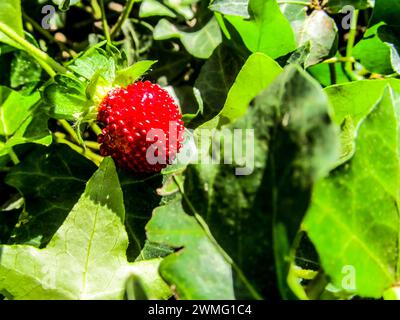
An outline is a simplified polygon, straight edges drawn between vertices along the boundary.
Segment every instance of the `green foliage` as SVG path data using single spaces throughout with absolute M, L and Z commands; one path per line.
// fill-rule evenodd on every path
M 275 0 L 251 0 L 249 4 L 249 9 L 253 19 L 249 20 L 246 20 L 241 17 L 233 16 L 225 16 L 226 19 L 237 29 L 248 49 L 253 52 L 262 52 L 274 58 L 282 56 L 292 51 L 296 48 L 293 32 L 288 22 L 280 11 L 279 7 Z
M 22 37 L 24 36 L 21 13 L 21 0 L 3 0 L 0 5 L 0 24 L 4 24 L 4 25 L 12 30 L 17 34 Z M 18 43 L 11 39 L 2 32 L 0 30 L 0 42 L 19 48 L 20 46 Z
M 398 252 L 397 240 L 399 236 L 399 220 L 397 204 L 399 187 L 398 182 L 399 163 L 398 130 L 399 126 L 398 105 L 398 98 L 388 86 L 383 95 L 373 106 L 369 113 L 358 126 L 355 155 L 348 161 L 332 172 L 330 177 L 318 183 L 313 195 L 313 200 L 305 221 L 305 229 L 316 246 L 324 269 L 332 279 L 333 284 L 345 291 L 365 297 L 381 298 L 384 291 L 394 284 L 397 278 Z M 354 285 L 347 286 L 344 277 L 349 267 L 357 274 Z
M 400 4 L 397 0 L 278 1 L 274 0 L 183 0 L 103 1 L 40 1 L 3 0 L 0 5 L 0 297 L 10 299 L 192 299 L 399 299 L 399 222 L 398 208 L 399 182 Z M 168 90 L 179 106 L 186 127 L 183 146 L 175 162 L 156 174 L 135 173 L 116 166 L 112 158 L 102 158 L 97 137 L 105 124 L 96 122 L 99 105 L 112 88 L 125 87 L 139 80 L 149 80 Z M 45 15 L 40 11 L 46 3 L 58 6 L 49 30 L 41 27 Z M 357 10 L 351 22 L 347 5 Z
M 193 32 L 186 32 L 182 31 L 165 19 L 160 20 L 154 31 L 154 38 L 157 40 L 164 40 L 172 38 L 179 38 L 186 49 L 189 53 L 196 57 L 205 59 L 210 57 L 215 48 L 221 43 L 222 39 L 218 24 L 215 18 L 212 18 L 204 27 L 197 31 Z
M 221 254 L 218 247 L 211 241 L 206 232 L 196 220 L 195 218 L 186 214 L 180 202 L 173 201 L 166 205 L 156 209 L 152 218 L 146 227 L 148 239 L 152 242 L 159 243 L 175 248 L 184 248 L 179 251 L 171 255 L 164 259 L 160 266 L 160 274 L 168 282 L 173 284 L 176 288 L 178 297 L 182 299 L 233 299 L 232 274 L 231 267 Z
M 113 161 L 109 159 L 105 159 L 99 169 L 88 182 L 84 192 L 61 226 L 44 249 L 39 249 L 26 245 L 4 245 L 0 247 L 1 252 L 0 273 L 0 287 L 3 293 L 15 299 L 122 299 L 126 280 L 131 274 L 143 278 L 145 285 L 144 289 L 153 297 L 160 298 L 169 297 L 168 288 L 157 274 L 157 266 L 160 260 L 146 261 L 128 264 L 125 253 L 128 243 L 128 238 L 123 226 L 124 212 L 122 193 Z

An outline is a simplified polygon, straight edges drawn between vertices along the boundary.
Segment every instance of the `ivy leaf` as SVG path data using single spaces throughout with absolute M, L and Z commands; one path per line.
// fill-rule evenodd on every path
M 378 35 L 380 39 L 388 48 L 390 52 L 390 62 L 393 69 L 397 74 L 400 74 L 400 39 L 399 41 L 400 35 L 400 27 L 387 26 L 385 25 L 378 28 Z
M 177 249 L 184 248 L 172 254 L 162 260 L 159 271 L 162 277 L 169 283 L 175 286 L 178 298 L 183 299 L 234 299 L 231 266 L 221 255 L 214 243 L 210 240 L 206 233 L 198 223 L 194 217 L 186 214 L 180 201 L 174 201 L 155 209 L 152 218 L 146 227 L 147 235 L 150 242 L 167 245 Z
M 199 114 L 190 122 L 190 126 L 196 126 L 206 121 L 211 119 L 218 114 L 223 107 L 229 91 L 235 80 L 242 66 L 245 61 L 245 57 L 223 43 L 215 50 L 209 60 L 206 61 L 202 68 L 194 86 L 200 93 L 203 105 L 203 108 Z
M 329 56 L 333 46 L 334 46 L 337 34 L 337 28 L 334 20 L 321 10 L 316 10 L 311 13 L 304 21 L 298 29 L 296 30 L 297 42 L 299 46 L 303 46 L 308 42 L 310 42 L 310 52 L 305 62 L 305 68 L 318 63 L 325 57 Z M 322 24 L 325 28 L 319 28 Z
M 157 271 L 160 260 L 145 261 L 129 264 L 126 259 L 126 249 L 128 245 L 128 238 L 123 226 L 124 210 L 122 194 L 114 164 L 111 158 L 106 158 L 93 176 L 88 182 L 85 191 L 62 225 L 45 248 L 41 249 L 25 245 L 4 245 L 0 247 L 1 252 L 0 271 L 0 287 L 3 292 L 16 299 L 123 299 L 126 280 L 132 275 L 142 278 L 145 290 L 150 291 L 148 295 L 159 298 L 167 298 L 169 294 L 169 288 L 159 277 Z
M 368 29 L 365 34 L 363 39 L 354 47 L 354 57 L 361 62 L 362 65 L 366 67 L 369 71 L 382 74 L 391 74 L 395 72 L 400 72 L 400 66 L 398 50 L 399 45 L 396 36 L 398 33 L 398 28 L 394 28 L 381 24 L 376 24 Z
M 144 258 L 142 254 L 142 250 L 145 244 L 146 238 L 144 228 L 147 222 L 150 220 L 152 211 L 161 204 L 161 197 L 156 190 L 162 186 L 162 177 L 159 176 L 149 177 L 142 179 L 128 172 L 120 170 L 119 175 L 120 181 L 124 197 L 124 203 L 126 210 L 126 219 L 125 223 L 130 241 L 128 249 L 128 260 L 133 261 L 139 257 Z
M 245 114 L 251 101 L 264 89 L 282 72 L 282 68 L 273 60 L 269 57 L 261 53 L 255 53 L 250 56 L 245 63 L 236 78 L 227 95 L 227 98 L 223 107 L 216 117 L 200 126 L 203 128 L 211 128 L 228 124 L 233 122 Z
M 295 38 L 289 22 L 281 12 L 279 6 L 275 0 L 250 0 L 249 9 L 252 19 L 248 20 L 235 16 L 225 16 L 226 19 L 236 28 L 248 49 L 252 52 L 262 52 L 275 59 L 288 53 L 296 49 Z
M 36 92 L 28 96 L 22 95 L 21 93 L 14 91 L 9 91 L 7 97 L 2 104 L 0 111 L 0 136 L 3 136 L 5 142 L 0 148 L 0 156 L 7 154 L 10 150 L 14 146 L 30 142 L 44 145 L 48 145 L 53 141 L 47 125 L 48 116 L 40 109 L 41 105 L 39 102 L 40 96 L 39 92 Z
M 182 0 L 178 1 L 172 0 L 163 0 L 164 4 L 182 16 L 187 20 L 189 20 L 193 19 L 194 15 L 194 13 L 192 9 L 191 10 L 191 5 L 199 1 L 197 0 Z
M 10 88 L 21 90 L 21 91 L 30 93 L 31 89 L 36 87 L 41 78 L 42 69 L 39 63 L 38 63 L 25 52 L 23 51 L 18 51 L 14 53 L 14 58 L 11 63 L 10 78 Z
M 400 164 L 399 159 L 399 97 L 390 88 L 386 88 L 383 97 L 379 99 L 370 112 L 357 128 L 356 149 L 354 156 L 347 162 L 332 172 L 330 176 L 318 183 L 314 191 L 312 204 L 303 225 L 319 254 L 323 268 L 335 286 L 347 292 L 364 297 L 380 298 L 386 289 L 395 284 L 399 277 L 398 271 L 399 257 L 398 241 L 400 232 L 399 227 L 398 201 Z M 350 282 L 343 280 L 348 270 L 352 270 L 354 286 L 346 286 Z
M 218 12 L 225 15 L 239 16 L 245 18 L 250 18 L 250 16 L 248 10 L 249 0 L 214 0 L 209 7 L 212 11 Z
M 287 298 L 291 297 L 286 281 L 291 255 L 291 249 L 308 205 L 313 184 L 330 170 L 339 156 L 338 128 L 330 121 L 328 100 L 318 84 L 303 71 L 291 65 L 285 69 L 266 90 L 259 94 L 255 100 L 254 105 L 245 116 L 229 126 L 230 132 L 235 129 L 254 130 L 254 141 L 248 140 L 244 132 L 240 138 L 232 138 L 231 142 L 223 136 L 223 151 L 230 151 L 238 146 L 246 150 L 246 159 L 232 159 L 233 165 L 222 164 L 213 168 L 206 164 L 189 166 L 185 182 L 185 192 L 196 210 L 202 214 L 218 242 L 238 265 L 254 288 L 265 297 L 278 298 L 277 286 L 283 296 Z M 235 278 L 235 292 L 238 298 L 247 298 L 254 297 L 238 278 Z M 243 161 L 247 169 L 238 176 L 236 170 L 243 166 Z
M 21 0 L 3 0 L 0 4 L 0 24 L 4 25 L 4 26 L 9 28 L 18 35 L 23 38 L 24 38 L 23 26 L 22 21 L 21 4 Z M 20 48 L 20 45 L 0 31 L 0 42 L 2 42 L 17 48 Z
M 398 17 L 400 13 L 400 3 L 395 0 L 375 0 L 375 3 L 372 17 L 370 22 L 370 26 L 383 22 L 389 25 L 400 26 Z
M 48 148 L 38 146 L 29 154 L 25 158 L 20 164 L 16 166 L 10 171 L 5 180 L 7 184 L 16 188 L 25 199 L 25 212 L 22 225 L 14 230 L 14 242 L 34 244 L 38 246 L 47 244 L 64 220 L 67 215 L 74 205 L 83 191 L 86 183 L 95 170 L 95 165 L 91 162 L 64 145 L 55 145 Z
M 139 16 L 142 18 L 157 16 L 166 16 L 174 18 L 176 17 L 176 14 L 167 7 L 165 6 L 161 3 L 155 0 L 143 0 L 141 6 L 140 5 Z
M 180 30 L 166 19 L 163 19 L 159 21 L 154 30 L 154 39 L 159 40 L 164 40 L 172 38 L 179 38 L 188 52 L 195 57 L 205 59 L 209 58 L 215 49 L 222 41 L 222 37 L 217 20 L 213 17 L 204 27 L 197 31 L 193 32 L 185 32 Z
M 381 96 L 382 96 L 384 89 L 388 84 L 397 91 L 400 92 L 400 81 L 397 79 L 388 79 L 384 80 L 365 80 L 338 85 L 336 85 L 325 88 L 325 92 L 328 96 L 334 110 L 334 119 L 337 124 L 342 124 L 346 117 L 350 117 L 356 127 L 369 113 L 371 109 Z M 363 92 L 363 94 L 358 94 L 359 92 Z
M 35 109 L 21 125 L 15 132 L 13 136 L 5 142 L 3 150 L 0 149 L 0 156 L 8 153 L 9 149 L 15 146 L 24 144 L 29 143 L 33 143 L 45 146 L 49 146 L 52 142 L 52 137 L 51 133 L 48 128 L 47 123 L 49 118 L 45 112 L 41 110 Z
M 34 106 L 39 100 L 40 96 L 39 92 L 36 92 L 29 96 L 25 96 L 15 91 L 11 91 L 6 100 L 2 104 L 0 111 L 0 134 L 7 137 L 12 136 L 15 132 L 21 125 L 29 116 L 31 110 Z

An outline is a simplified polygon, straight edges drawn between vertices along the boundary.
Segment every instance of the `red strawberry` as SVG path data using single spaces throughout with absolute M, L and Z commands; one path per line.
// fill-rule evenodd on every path
M 112 156 L 119 166 L 141 173 L 158 172 L 174 160 L 182 145 L 184 127 L 181 118 L 182 116 L 177 106 L 166 90 L 162 89 L 159 85 L 147 81 L 143 82 L 139 81 L 124 88 L 118 88 L 111 90 L 101 103 L 97 119 L 104 128 L 98 137 L 98 141 L 101 145 L 100 152 L 103 156 Z M 154 163 L 157 159 L 160 163 Z

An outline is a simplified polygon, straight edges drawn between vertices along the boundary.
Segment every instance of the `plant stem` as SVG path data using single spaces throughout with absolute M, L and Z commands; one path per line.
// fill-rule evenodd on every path
M 70 148 L 86 157 L 88 159 L 93 162 L 94 162 L 98 167 L 103 159 L 104 158 L 99 155 L 93 152 L 88 149 L 83 149 L 85 148 L 80 147 L 73 143 L 63 138 L 59 135 L 55 134 L 55 139 L 57 143 L 67 144 Z
M 102 17 L 102 13 L 101 8 L 97 0 L 91 0 L 91 6 L 93 10 L 93 15 L 96 20 L 98 20 Z
M 100 0 L 100 5 L 102 16 L 102 20 L 104 32 L 105 37 L 108 42 L 111 42 L 111 39 L 109 27 L 107 20 L 105 8 L 104 4 L 104 0 Z
M 58 71 L 58 73 L 65 73 L 66 69 L 62 65 L 57 62 L 44 52 L 39 49 L 30 43 L 19 35 L 12 29 L 4 23 L 0 22 L 0 31 L 2 32 L 12 40 L 19 44 L 22 49 L 24 50 L 37 60 L 50 76 L 54 77 Z
M 42 35 L 51 43 L 57 44 L 61 50 L 68 52 L 72 57 L 76 56 L 76 53 L 72 50 L 67 47 L 64 43 L 58 41 L 54 38 L 50 32 L 44 29 L 33 19 L 24 12 L 22 12 L 22 15 L 25 20 L 31 24 L 34 29 Z
M 352 58 L 353 52 L 353 48 L 355 43 L 355 39 L 357 34 L 357 30 L 358 20 L 359 10 L 354 10 L 352 19 L 351 20 L 351 25 L 349 33 L 349 35 L 346 48 L 346 57 L 349 61 L 345 62 L 344 68 L 347 74 L 351 79 L 355 81 L 359 80 L 357 76 L 354 74 L 353 69 L 353 63 L 350 59 Z
M 94 150 L 99 150 L 100 148 L 100 147 L 98 143 L 94 141 L 84 141 L 84 144 L 87 145 L 85 146 Z
M 332 57 L 334 58 L 327 59 L 322 62 L 322 63 L 327 64 L 332 64 L 337 63 L 348 62 L 352 63 L 356 62 L 354 58 L 355 57 Z
M 329 65 L 330 79 L 331 85 L 333 85 L 337 83 L 337 79 L 336 68 L 335 64 L 329 64 L 328 67 Z
M 134 4 L 136 0 L 127 0 L 123 13 L 122 13 L 117 22 L 113 27 L 111 31 L 111 39 L 113 39 L 120 31 L 123 25 L 128 18 L 132 10 Z
M 310 300 L 318 300 L 324 291 L 326 287 L 329 282 L 326 277 L 326 276 L 323 271 L 319 271 L 314 278 L 307 287 L 306 290 L 307 295 Z
M 179 190 L 183 198 L 189 207 L 193 214 L 196 220 L 202 228 L 205 233 L 209 239 L 215 246 L 227 263 L 229 263 L 235 271 L 240 279 L 255 299 L 262 300 L 262 298 L 260 295 L 250 283 L 243 273 L 240 268 L 224 250 L 218 243 L 211 233 L 211 232 L 207 224 L 201 215 L 197 213 L 196 209 L 193 206 L 191 202 L 185 194 L 182 186 L 174 174 L 173 179 Z
M 13 164 L 16 165 L 20 163 L 18 156 L 16 154 L 12 148 L 10 148 L 8 152 L 9 155 L 11 160 L 12 160 Z
M 60 124 L 71 137 L 74 141 L 80 145 L 80 141 L 75 131 L 69 123 L 65 120 L 59 120 L 59 122 Z
M 101 134 L 102 132 L 101 128 L 94 122 L 90 125 L 90 127 L 92 130 L 97 136 Z

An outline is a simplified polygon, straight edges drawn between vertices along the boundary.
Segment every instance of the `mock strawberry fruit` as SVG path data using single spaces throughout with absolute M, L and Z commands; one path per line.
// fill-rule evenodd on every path
M 112 156 L 116 163 L 121 167 L 127 168 L 139 173 L 149 173 L 158 172 L 172 162 L 182 146 L 184 128 L 181 114 L 178 107 L 167 91 L 159 86 L 148 81 L 143 82 L 139 81 L 124 88 L 117 88 L 110 91 L 100 104 L 97 119 L 100 125 L 104 127 L 98 138 L 100 145 L 100 153 L 104 156 Z

